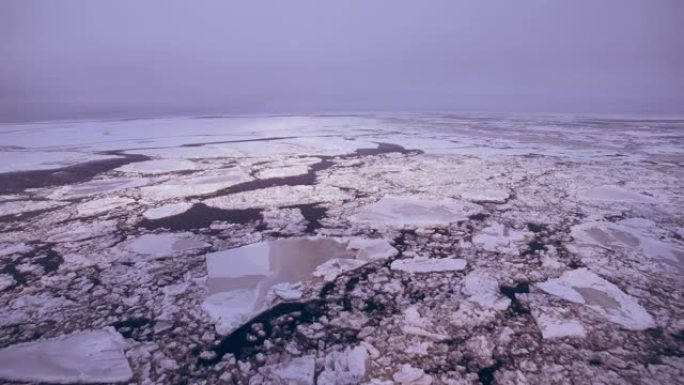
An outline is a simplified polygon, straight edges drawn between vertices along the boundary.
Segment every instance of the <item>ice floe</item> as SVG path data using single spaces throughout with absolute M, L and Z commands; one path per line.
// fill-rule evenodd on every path
M 340 202 L 344 200 L 353 198 L 350 194 L 338 188 L 330 186 L 319 186 L 298 185 L 294 186 L 279 186 L 262 188 L 254 191 L 242 192 L 214 198 L 211 198 L 204 201 L 208 206 L 225 209 L 235 209 L 285 206 L 329 202 Z
M 390 266 L 393 270 L 402 271 L 408 273 L 421 273 L 444 272 L 460 271 L 465 269 L 467 263 L 465 259 L 451 258 L 414 258 L 410 259 L 402 259 L 393 261 Z
M 632 297 L 626 294 L 616 286 L 585 268 L 564 272 L 560 277 L 536 284 L 537 287 L 546 292 L 572 302 L 582 304 L 592 309 L 611 322 L 619 324 L 629 329 L 641 330 L 656 326 L 653 317 Z
M 16 215 L 25 213 L 52 209 L 66 206 L 69 203 L 65 202 L 46 200 L 18 200 L 14 201 L 4 202 L 0 203 L 0 216 Z
M 291 359 L 277 364 L 267 365 L 259 369 L 259 373 L 271 384 L 284 385 L 314 385 L 316 360 L 314 356 L 304 356 Z
M 112 329 L 104 329 L 78 332 L 65 336 L 47 340 L 43 340 L 14 345 L 0 349 L 0 377 L 6 380 L 57 383 L 102 383 L 121 382 L 130 380 L 133 374 L 123 351 L 125 344 L 123 337 Z
M 141 195 L 147 200 L 156 201 L 161 201 L 210 194 L 237 184 L 249 181 L 253 179 L 249 174 L 242 169 L 237 167 L 227 169 L 223 169 L 216 171 L 208 171 L 194 175 L 175 177 L 167 183 L 142 187 L 140 190 Z
M 587 222 L 572 227 L 571 232 L 577 246 L 581 249 L 582 247 L 591 246 L 618 251 L 629 252 L 635 251 L 647 258 L 665 263 L 674 267 L 684 274 L 684 248 L 671 243 L 667 243 L 647 233 L 655 226 L 651 223 L 634 220 L 624 220 L 617 223 L 605 222 Z
M 584 200 L 593 201 L 617 202 L 640 203 L 658 203 L 657 200 L 649 196 L 622 188 L 622 187 L 610 185 L 604 185 L 584 190 L 579 193 L 579 197 Z
M 293 293 L 283 292 L 283 283 L 292 284 L 319 276 L 330 281 L 342 273 L 359 267 L 369 262 L 358 258 L 364 251 L 357 246 L 364 243 L 356 240 L 354 249 L 349 247 L 350 240 L 327 238 L 294 238 L 267 242 L 262 242 L 227 250 L 206 254 L 206 260 L 208 277 L 207 282 L 209 293 L 202 306 L 215 323 L 219 333 L 227 334 L 267 307 L 267 297 L 270 292 L 279 297 L 288 296 Z M 376 245 L 375 241 L 366 243 L 370 245 Z M 373 250 L 364 255 L 373 255 Z
M 473 243 L 489 251 L 498 251 L 510 253 L 514 253 L 518 251 L 519 244 L 525 241 L 530 234 L 529 232 L 512 229 L 503 224 L 497 223 L 493 223 L 481 230 L 481 232 L 473 237 Z
M 325 357 L 324 370 L 318 375 L 316 384 L 321 385 L 353 385 L 361 383 L 365 379 L 369 358 L 368 352 L 364 346 L 357 346 L 352 348 L 350 347 L 342 351 L 338 351 L 332 352 Z
M 448 335 L 443 334 L 432 331 L 434 327 L 431 321 L 420 314 L 415 306 L 410 306 L 404 310 L 403 314 L 404 316 L 404 322 L 401 328 L 402 332 L 408 335 L 412 335 L 426 338 L 437 341 L 445 340 L 449 338 Z
M 46 241 L 56 243 L 77 242 L 102 237 L 109 235 L 115 231 L 117 227 L 117 222 L 113 220 L 93 222 L 87 224 L 78 222 L 72 223 L 64 227 L 51 229 L 47 233 Z
M 568 315 L 569 311 L 566 309 L 547 306 L 533 306 L 531 312 L 541 332 L 544 339 L 550 339 L 568 337 L 577 337 L 582 338 L 586 336 L 586 331 L 582 323 Z
M 403 385 L 430 385 L 433 383 L 433 379 L 430 375 L 425 373 L 423 369 L 415 368 L 408 364 L 403 364 L 397 372 L 394 373 L 392 377 L 395 383 Z
M 92 200 L 78 205 L 77 209 L 80 216 L 92 216 L 109 212 L 110 211 L 136 202 L 135 200 L 127 197 L 108 197 Z
M 191 208 L 193 204 L 188 202 L 181 202 L 177 203 L 172 203 L 149 209 L 142 213 L 145 219 L 152 220 L 163 218 L 176 215 L 185 212 Z
M 463 220 L 481 211 L 481 206 L 472 203 L 446 199 L 432 200 L 406 196 L 386 196 L 371 205 L 364 207 L 356 214 L 350 217 L 351 221 L 376 227 L 434 227 L 445 226 L 453 222 Z
M 130 173 L 137 173 L 146 175 L 167 173 L 176 171 L 193 170 L 197 169 L 198 165 L 194 162 L 188 160 L 174 159 L 156 159 L 147 161 L 130 163 L 126 165 L 119 167 L 115 171 Z
M 149 183 L 148 179 L 140 178 L 123 178 L 119 179 L 98 179 L 79 184 L 64 186 L 56 189 L 47 196 L 52 199 L 65 199 L 63 200 L 75 199 L 102 194 L 108 194 L 142 186 Z
M 11 275 L 7 274 L 0 274 L 0 292 L 16 284 L 15 280 Z
M 467 274 L 464 279 L 464 285 L 463 290 L 464 294 L 469 295 L 468 300 L 478 304 L 483 307 L 498 310 L 505 310 L 512 304 L 510 299 L 500 294 L 498 282 L 494 277 L 484 272 L 475 270 Z
M 157 257 L 161 257 L 170 256 L 174 254 L 193 249 L 205 248 L 212 245 L 199 239 L 193 233 L 184 232 L 182 233 L 169 233 L 145 234 L 131 241 L 127 248 L 135 253 Z

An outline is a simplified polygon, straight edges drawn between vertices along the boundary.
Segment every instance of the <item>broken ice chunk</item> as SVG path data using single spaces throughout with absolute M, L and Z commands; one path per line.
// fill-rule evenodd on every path
M 512 304 L 510 299 L 501 295 L 499 289 L 497 280 L 493 277 L 481 271 L 471 271 L 464 279 L 464 293 L 470 296 L 467 300 L 477 303 L 483 307 L 498 310 L 505 310 Z
M 142 162 L 129 163 L 114 170 L 117 171 L 129 173 L 150 174 L 158 174 L 186 170 L 193 170 L 197 168 L 197 164 L 189 160 L 177 159 L 156 159 Z
M 181 202 L 179 203 L 167 204 L 162 206 L 149 209 L 143 213 L 143 217 L 149 220 L 153 220 L 167 217 L 183 213 L 191 208 L 193 204 L 186 202 Z
M 92 216 L 102 214 L 118 208 L 136 202 L 133 199 L 124 197 L 109 197 L 92 200 L 79 205 L 77 209 L 79 216 Z
M 412 259 L 405 259 L 393 261 L 390 266 L 392 270 L 397 270 L 409 273 L 424 273 L 441 272 L 460 271 L 466 268 L 466 260 L 454 258 L 431 259 L 425 258 L 414 258 Z
M 173 233 L 145 234 L 132 241 L 127 247 L 135 253 L 157 257 L 163 257 L 172 255 L 184 251 L 201 248 L 209 247 L 211 245 L 198 239 L 191 233 Z
M 121 382 L 131 380 L 132 372 L 123 350 L 125 343 L 122 336 L 111 329 L 84 331 L 53 339 L 36 341 L 10 346 L 0 350 L 0 378 L 13 381 L 22 381 L 60 383 L 102 383 Z
M 517 252 L 518 248 L 517 244 L 524 241 L 529 233 L 512 229 L 511 229 L 500 223 L 494 223 L 483 229 L 480 233 L 473 237 L 473 243 L 480 246 L 487 251 L 496 251 L 513 253 Z
M 390 258 L 395 256 L 399 253 L 386 239 L 378 239 L 362 238 L 352 238 L 348 243 L 348 247 L 349 249 L 358 251 L 357 258 L 360 259 L 370 261 Z
M 354 270 L 366 264 L 368 261 L 348 259 L 332 259 L 320 265 L 314 270 L 313 275 L 317 277 L 320 277 L 329 282 L 335 280 L 340 275 L 346 272 Z
M 566 310 L 562 309 L 545 306 L 534 306 L 531 312 L 541 332 L 544 339 L 550 339 L 566 337 L 586 337 L 586 332 L 584 327 L 579 321 L 568 318 Z
M 481 206 L 472 203 L 446 199 L 436 200 L 430 200 L 413 197 L 401 197 L 387 196 L 376 202 L 363 208 L 356 214 L 350 217 L 351 221 L 376 227 L 432 227 L 445 226 L 453 222 L 466 219 L 470 216 L 481 211 Z
M 362 346 L 358 346 L 353 348 L 348 348 L 343 351 L 332 352 L 326 356 L 324 369 L 318 377 L 316 383 L 319 385 L 353 385 L 361 383 L 365 378 L 369 358 L 367 350 Z
M 652 316 L 632 297 L 626 294 L 614 285 L 585 268 L 564 272 L 560 277 L 536 284 L 541 290 L 569 301 L 582 304 L 592 309 L 610 321 L 621 325 L 628 329 L 635 330 L 641 330 L 656 326 Z
M 315 373 L 315 356 L 305 356 L 303 357 L 295 358 L 289 361 L 265 366 L 259 369 L 259 373 L 271 384 L 294 385 L 313 385 Z
M 404 385 L 431 385 L 433 381 L 432 377 L 424 372 L 423 369 L 415 368 L 408 364 L 403 364 L 399 371 L 395 372 L 393 376 L 393 379 L 396 383 Z

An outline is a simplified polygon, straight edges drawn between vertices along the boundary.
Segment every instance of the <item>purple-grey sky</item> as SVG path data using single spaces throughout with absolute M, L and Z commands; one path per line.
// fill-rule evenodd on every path
M 430 0 L 269 0 L 230 1 L 108 0 L 1 0 L 0 5 L 0 121 L 202 114 L 406 111 L 435 112 L 485 111 L 498 112 L 559 112 L 684 114 L 684 0 Z

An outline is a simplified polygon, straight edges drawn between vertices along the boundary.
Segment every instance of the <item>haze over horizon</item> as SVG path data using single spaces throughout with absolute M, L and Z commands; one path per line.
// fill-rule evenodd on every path
M 561 3 L 541 0 L 509 1 L 371 1 L 319 2 L 310 0 L 276 1 L 112 1 L 90 2 L 83 0 L 53 2 L 30 0 L 1 1 L 0 7 L 0 122 L 96 118 L 149 117 L 164 115 L 341 113 L 346 112 L 448 112 L 654 114 L 684 114 L 684 3 L 676 0 L 584 0 Z

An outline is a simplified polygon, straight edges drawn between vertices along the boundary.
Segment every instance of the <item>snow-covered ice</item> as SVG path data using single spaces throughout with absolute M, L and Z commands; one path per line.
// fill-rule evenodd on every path
M 199 239 L 191 233 L 184 233 L 169 233 L 145 234 L 135 239 L 128 245 L 128 249 L 136 253 L 156 257 L 164 257 L 188 250 L 205 248 L 212 245 Z
M 585 268 L 564 272 L 559 278 L 552 279 L 536 284 L 539 288 L 548 293 L 572 302 L 583 304 L 592 309 L 610 321 L 621 325 L 629 329 L 641 330 L 656 326 L 652 316 L 632 297 L 625 293 L 616 286 Z
M 101 383 L 122 382 L 130 380 L 133 374 L 123 350 L 126 345 L 121 335 L 111 329 L 78 332 L 66 336 L 9 346 L 0 350 L 0 377 L 7 380 L 56 383 Z
M 198 381 L 210 384 L 474 384 L 676 383 L 683 375 L 678 357 L 684 314 L 682 279 L 684 272 L 684 183 L 684 120 L 614 117 L 377 114 L 348 116 L 213 117 L 0 125 L 0 239 L 0 346 L 37 348 L 46 342 L 111 326 L 126 340 L 127 383 L 170 384 Z M 69 357 L 83 349 L 61 348 Z M 37 367 L 36 359 L 20 363 Z
M 192 207 L 192 204 L 188 202 L 180 202 L 178 203 L 171 203 L 167 204 L 157 207 L 151 208 L 147 210 L 143 213 L 143 217 L 149 220 L 153 220 L 180 214 L 188 210 Z
M 453 222 L 464 220 L 480 211 L 480 206 L 470 203 L 453 200 L 432 200 L 402 196 L 386 196 L 369 206 L 365 207 L 359 212 L 351 217 L 352 221 L 375 227 L 422 227 L 445 226 Z
M 408 273 L 422 273 L 445 272 L 460 271 L 465 269 L 467 263 L 464 259 L 452 258 L 433 259 L 423 258 L 414 258 L 408 259 L 396 260 L 391 263 L 391 269 L 401 271 Z

